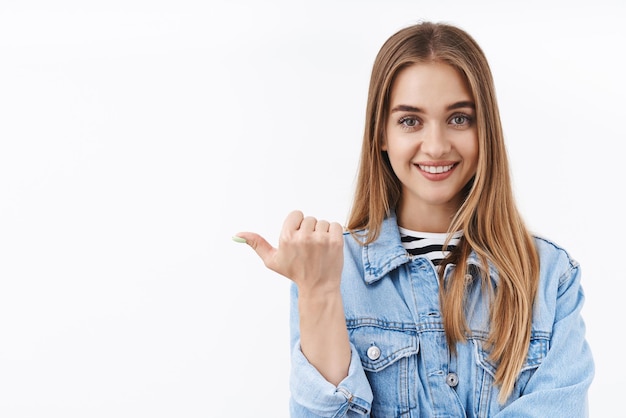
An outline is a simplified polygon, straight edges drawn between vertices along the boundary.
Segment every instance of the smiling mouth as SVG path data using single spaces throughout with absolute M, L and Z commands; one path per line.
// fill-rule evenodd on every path
M 425 172 L 433 174 L 438 174 L 447 172 L 451 170 L 455 165 L 456 164 L 452 164 L 443 166 L 436 166 L 424 165 L 418 164 L 419 169 Z

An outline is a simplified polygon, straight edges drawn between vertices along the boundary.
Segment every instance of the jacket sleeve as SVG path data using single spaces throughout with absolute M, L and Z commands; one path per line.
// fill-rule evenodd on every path
M 298 307 L 296 285 L 292 284 L 291 292 L 290 323 L 291 347 L 290 396 L 290 416 L 295 418 L 322 417 L 369 417 L 370 410 L 373 397 L 372 392 L 355 347 L 351 344 L 352 353 L 348 376 L 337 386 L 330 383 L 311 365 L 303 354 L 300 348 Z
M 566 272 L 559 277 L 553 325 L 549 351 L 541 364 L 529 380 L 521 397 L 512 402 L 495 416 L 499 418 L 520 417 L 566 417 L 571 418 L 588 417 L 588 408 L 587 393 L 594 376 L 594 363 L 590 349 L 585 337 L 585 325 L 581 316 L 581 311 L 584 301 L 584 295 L 580 282 L 580 266 L 573 261 Z

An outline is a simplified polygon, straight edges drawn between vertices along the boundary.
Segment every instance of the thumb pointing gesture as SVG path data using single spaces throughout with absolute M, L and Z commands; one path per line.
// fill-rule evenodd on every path
M 331 223 L 326 221 L 304 216 L 301 211 L 293 211 L 285 219 L 277 248 L 274 247 L 258 234 L 250 232 L 240 232 L 233 239 L 238 242 L 244 242 L 251 246 L 262 260 L 266 267 L 294 281 L 300 289 L 327 288 L 338 290 L 343 262 L 343 228 L 336 222 Z
M 277 251 L 277 249 L 267 242 L 263 237 L 258 234 L 251 232 L 241 232 L 236 234 L 232 239 L 237 242 L 246 243 L 255 250 L 257 254 L 268 268 L 270 268 L 271 262 L 270 261 L 274 256 Z

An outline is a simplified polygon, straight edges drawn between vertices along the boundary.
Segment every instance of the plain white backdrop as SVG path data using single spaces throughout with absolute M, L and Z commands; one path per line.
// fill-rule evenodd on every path
M 470 32 L 483 48 L 492 66 L 508 145 L 517 200 L 530 228 L 564 246 L 581 263 L 587 300 L 583 312 L 598 371 L 590 392 L 591 417 L 624 417 L 622 397 L 626 390 L 623 348 L 625 276 L 620 242 L 626 237 L 623 216 L 625 126 L 622 104 L 626 95 L 624 53 L 626 7 L 623 1 L 329 1 L 202 1 L 198 0 L 22 1 L 0 0 L 0 417 L 287 417 L 289 358 L 288 325 L 288 280 L 267 271 L 250 248 L 230 241 L 234 232 L 255 230 L 275 244 L 284 216 L 295 208 L 320 218 L 345 222 L 351 200 L 362 133 L 367 88 L 372 62 L 384 40 L 400 28 L 424 19 L 456 24 Z

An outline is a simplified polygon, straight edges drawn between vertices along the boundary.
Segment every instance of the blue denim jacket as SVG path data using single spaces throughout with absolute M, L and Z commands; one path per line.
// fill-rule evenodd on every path
M 479 261 L 473 254 L 469 260 L 469 286 L 466 309 L 471 335 L 466 342 L 457 344 L 456 355 L 450 355 L 443 327 L 439 299 L 439 282 L 433 264 L 426 258 L 409 256 L 401 244 L 396 218 L 394 214 L 384 221 L 379 238 L 370 245 L 361 246 L 349 235 L 345 234 L 344 265 L 341 287 L 346 319 L 352 348 L 352 357 L 348 376 L 337 386 L 326 381 L 306 359 L 300 350 L 298 325 L 297 288 L 292 286 L 291 311 L 292 361 L 290 383 L 291 394 L 290 407 L 292 417 L 494 417 L 588 417 L 587 392 L 594 373 L 593 358 L 585 338 L 585 326 L 580 314 L 584 299 L 580 283 L 580 267 L 563 249 L 544 239 L 535 238 L 540 257 L 540 280 L 534 310 L 530 348 L 512 395 L 504 406 L 498 403 L 498 387 L 493 385 L 496 367 L 490 360 L 486 340 L 488 333 L 488 298 L 478 279 Z M 490 269 L 491 283 L 495 288 L 498 284 L 498 274 Z M 449 264 L 443 277 L 448 277 L 453 266 Z

